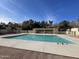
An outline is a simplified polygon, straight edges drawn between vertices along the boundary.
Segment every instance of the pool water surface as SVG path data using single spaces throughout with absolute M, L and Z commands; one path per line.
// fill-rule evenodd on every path
M 7 37 L 7 38 L 11 39 L 24 40 L 26 40 L 37 41 L 50 42 L 58 43 L 67 44 L 73 44 L 73 42 L 68 40 L 64 38 L 58 37 L 60 36 L 52 35 L 23 35 L 19 36 L 15 36 Z

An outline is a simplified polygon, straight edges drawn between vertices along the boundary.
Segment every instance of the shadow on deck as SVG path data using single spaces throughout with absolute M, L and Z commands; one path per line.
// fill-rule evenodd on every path
M 7 47 L 0 46 L 0 59 L 79 59 L 79 58 L 76 58 L 64 56 L 52 54 L 40 52 L 38 52 L 27 50 L 19 49 Z

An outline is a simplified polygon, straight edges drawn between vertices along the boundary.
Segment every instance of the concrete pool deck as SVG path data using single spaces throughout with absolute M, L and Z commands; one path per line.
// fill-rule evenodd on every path
M 21 34 L 5 35 L 1 36 L 0 37 L 0 46 L 4 46 L 9 47 L 22 49 L 35 51 L 47 53 L 60 55 L 72 57 L 79 58 L 79 52 L 78 54 L 79 50 L 79 42 L 78 44 L 79 41 L 78 39 L 73 38 L 66 35 L 62 35 L 56 34 L 59 36 L 63 37 L 68 38 L 77 43 L 77 44 L 73 44 L 63 45 L 61 44 L 57 45 L 57 43 L 43 42 L 37 41 L 33 41 L 21 40 L 11 39 L 1 38 L 4 37 L 11 36 L 22 35 L 26 33 L 23 33 Z M 50 35 L 52 35 L 51 33 Z M 55 34 L 54 33 L 54 35 L 55 35 Z

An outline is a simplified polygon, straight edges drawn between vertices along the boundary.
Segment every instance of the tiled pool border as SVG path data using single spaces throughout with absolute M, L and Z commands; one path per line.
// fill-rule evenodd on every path
M 23 41 L 23 40 L 9 40 L 9 39 L 6 40 L 6 39 L 3 38 L 0 38 L 0 41 L 3 39 L 3 41 L 2 42 L 0 42 L 0 44 L 1 46 L 8 46 L 8 47 L 13 47 L 13 48 L 27 49 L 27 50 L 40 51 L 41 52 L 51 53 L 52 54 L 64 55 L 64 56 L 76 57 L 79 58 L 79 54 L 76 53 L 79 52 L 79 51 L 76 51 L 73 56 L 73 52 L 71 52 L 71 54 L 68 54 L 66 53 L 67 54 L 63 53 L 65 51 L 61 52 L 61 51 L 58 51 L 58 49 L 57 49 L 57 51 L 54 51 L 52 50 L 53 48 L 55 49 L 55 48 L 58 48 L 59 47 L 59 50 L 62 50 L 63 49 L 63 46 L 65 48 L 67 47 L 67 45 L 57 45 L 57 44 L 53 44 L 53 43 L 46 43 L 46 42 L 34 42 L 34 41 L 33 42 L 31 41 L 30 42 L 29 41 Z M 74 50 L 75 49 L 76 50 L 76 48 L 79 49 L 79 46 L 78 45 L 68 45 L 68 47 L 70 47 L 71 48 L 70 50 L 73 49 Z M 0 36 L 0 37 L 7 37 L 7 36 L 16 36 L 16 35 L 23 35 L 27 33 L 22 33 L 22 34 L 4 35 L 4 36 Z M 64 35 L 59 35 L 59 34 L 53 34 L 54 35 L 62 36 L 62 37 L 68 37 Z M 31 46 L 32 45 L 32 43 L 34 44 L 34 43 L 39 44 L 34 47 L 33 46 Z M 42 34 L 42 35 L 52 35 L 52 34 Z M 20 45 L 20 44 L 24 44 L 24 45 Z M 31 33 L 31 34 L 34 34 L 34 33 Z M 71 48 L 71 47 L 74 47 L 74 48 Z M 49 48 L 52 48 L 52 49 L 49 49 Z M 5 43 L 3 43 L 5 41 Z M 27 42 L 29 42 L 28 44 Z M 11 46 L 10 44 L 12 44 Z M 27 47 L 27 45 L 29 46 Z M 38 35 L 38 34 L 35 34 Z M 76 42 L 76 39 L 75 42 Z M 29 44 L 30 44 L 30 47 Z M 69 48 L 66 51 L 67 51 Z M 26 42 L 24 43 L 24 42 Z M 5 43 L 7 43 L 5 44 Z M 21 43 L 19 44 L 19 43 Z M 46 46 L 46 45 L 48 45 Z M 49 45 L 51 45 L 49 46 Z M 48 48 L 48 47 L 50 47 Z M 43 48 L 41 49 L 41 48 Z M 30 34 L 30 33 L 29 33 Z M 41 34 L 40 35 L 41 35 Z M 70 37 L 69 37 L 70 38 Z M 11 43 L 10 43 L 11 42 Z M 25 43 L 26 43 L 26 44 Z M 56 47 L 55 47 L 56 46 Z M 55 47 L 55 48 L 54 48 Z M 58 51 L 58 52 L 57 52 Z M 76 55 L 77 54 L 77 55 Z

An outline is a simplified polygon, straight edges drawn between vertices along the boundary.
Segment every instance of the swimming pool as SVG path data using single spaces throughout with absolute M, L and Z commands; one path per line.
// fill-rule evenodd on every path
M 38 41 L 49 42 L 53 42 L 59 44 L 59 43 L 66 44 L 73 44 L 73 42 L 68 40 L 64 38 L 58 37 L 60 36 L 52 35 L 32 35 L 31 34 L 27 35 L 16 36 L 6 37 L 10 39 L 25 40 Z

